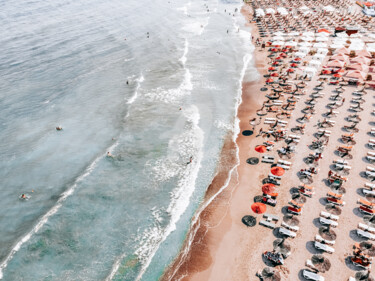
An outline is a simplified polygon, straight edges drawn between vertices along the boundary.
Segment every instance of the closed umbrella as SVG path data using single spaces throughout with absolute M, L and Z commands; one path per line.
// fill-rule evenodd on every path
M 273 243 L 273 246 L 275 251 L 280 253 L 284 255 L 284 256 L 288 256 L 290 253 L 291 247 L 289 243 L 284 239 L 278 238 L 280 239 L 276 239 Z
M 292 226 L 298 226 L 300 222 L 298 218 L 295 215 L 291 214 L 287 214 L 283 217 L 283 221 L 289 225 Z
M 319 229 L 319 233 L 322 238 L 326 240 L 332 241 L 336 240 L 337 236 L 335 232 L 332 230 L 331 230 L 329 226 L 327 227 L 320 227 Z
M 317 268 L 320 272 L 324 273 L 330 269 L 331 268 L 331 264 L 329 260 L 325 257 L 322 255 L 313 255 L 311 259 L 312 262 L 315 268 Z
M 298 203 L 300 204 L 304 204 L 307 200 L 306 197 L 305 197 L 299 193 L 293 193 L 292 195 L 292 199 Z
M 271 173 L 274 175 L 278 176 L 282 176 L 285 172 L 285 170 L 281 167 L 276 166 L 271 168 Z
M 262 270 L 262 274 L 261 275 L 264 281 L 279 281 L 281 280 L 281 276 L 279 272 L 273 268 L 267 267 Z
M 367 216 L 363 216 L 365 217 L 363 218 L 366 223 L 370 226 L 373 227 L 375 227 L 375 216 L 365 215 Z
M 371 275 L 370 277 L 370 272 L 368 271 L 360 271 L 362 272 L 357 272 L 355 275 L 355 279 L 358 281 L 373 281 L 375 280 Z
M 364 241 L 359 244 L 359 246 L 360 250 L 366 255 L 373 257 L 375 256 L 375 245 L 370 242 Z
M 367 200 L 372 203 L 375 203 L 375 195 L 371 194 L 367 194 L 366 197 Z
M 340 215 L 342 211 L 341 208 L 333 204 L 327 204 L 325 207 L 326 210 L 330 213 L 336 215 Z
M 261 214 L 265 212 L 266 210 L 267 209 L 265 204 L 261 203 L 255 203 L 251 205 L 251 207 L 252 211 L 258 214 Z
M 266 147 L 262 145 L 259 145 L 255 147 L 255 150 L 260 153 L 264 153 L 268 150 L 267 149 Z

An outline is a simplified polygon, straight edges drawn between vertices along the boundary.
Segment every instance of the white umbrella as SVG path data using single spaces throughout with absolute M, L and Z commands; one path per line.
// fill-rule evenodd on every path
M 321 62 L 317 60 L 311 60 L 309 63 L 309 65 L 315 67 L 319 67 L 321 64 Z
M 360 34 L 358 33 L 354 33 L 350 35 L 350 38 L 359 38 L 364 37 Z
M 308 10 L 309 8 L 305 6 L 303 6 L 298 9 L 302 10 Z
M 289 41 L 285 42 L 286 47 L 287 46 L 291 46 L 293 47 L 297 46 L 297 42 L 292 41 Z
M 302 35 L 308 37 L 314 37 L 314 33 L 312 32 L 303 32 Z
M 373 38 L 375 39 L 375 34 L 372 33 L 367 35 L 368 37 Z
M 367 51 L 370 52 L 375 52 L 375 47 L 367 47 Z
M 280 31 L 278 31 L 273 34 L 276 36 L 286 36 L 287 34 Z
M 333 6 L 329 5 L 322 8 L 325 9 L 323 10 L 330 12 L 331 12 L 335 11 L 335 8 Z
M 328 52 L 328 49 L 326 48 L 318 48 L 317 51 L 318 54 L 321 54 L 325 56 Z
M 256 14 L 256 16 L 265 16 L 265 13 L 263 9 L 259 8 L 255 10 Z
M 288 32 L 288 36 L 298 36 L 299 34 L 299 32 L 294 31 L 289 33 Z
M 316 37 L 316 41 L 328 41 L 328 37 Z
M 319 32 L 315 34 L 315 36 L 320 37 L 328 37 L 329 35 L 329 33 L 325 32 Z
M 314 76 L 317 70 L 316 68 L 310 67 L 306 67 L 304 70 L 304 75 L 306 75 L 310 77 Z
M 283 41 L 276 41 L 272 42 L 273 47 L 274 46 L 278 45 L 282 46 L 286 43 Z
M 284 41 L 285 39 L 285 38 L 281 36 L 276 36 L 271 39 L 274 41 L 281 41 L 279 40 Z
M 332 44 L 331 43 L 330 48 L 337 49 L 345 47 L 344 46 L 344 44 Z
M 339 37 L 343 38 L 347 38 L 349 36 L 344 32 L 340 32 L 339 34 L 338 32 L 336 36 Z
M 275 13 L 275 10 L 272 8 L 267 8 L 266 11 L 267 14 L 271 14 Z
M 305 53 L 306 55 L 310 50 L 310 48 L 306 47 L 300 47 L 298 51 L 301 52 Z
M 320 54 L 316 54 L 313 56 L 313 60 L 317 60 L 321 62 L 322 61 L 324 60 L 325 56 L 326 55 Z
M 282 15 L 288 15 L 288 11 L 283 7 L 279 7 L 278 9 L 277 7 L 277 11 Z
M 315 48 L 326 48 L 327 46 L 327 44 L 325 43 L 316 43 L 312 46 Z
M 316 38 L 308 36 L 307 38 L 306 36 L 304 37 L 299 38 L 304 41 L 312 41 Z
M 357 51 L 362 50 L 364 49 L 364 45 L 356 44 L 352 44 L 349 46 L 349 50 Z
M 358 38 L 350 38 L 351 45 L 352 44 L 362 44 L 363 46 L 364 43 L 362 39 Z
M 307 47 L 308 47 L 312 45 L 312 43 L 306 42 L 301 42 L 297 44 L 300 46 Z
M 296 52 L 294 55 L 297 57 L 304 57 L 307 55 L 304 53 L 300 52 Z

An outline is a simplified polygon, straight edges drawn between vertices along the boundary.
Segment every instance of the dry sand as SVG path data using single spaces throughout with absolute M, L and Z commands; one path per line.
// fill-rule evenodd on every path
M 264 268 L 265 264 L 262 258 L 262 253 L 267 250 L 272 250 L 272 244 L 277 236 L 277 230 L 271 230 L 258 225 L 249 229 L 240 221 L 244 215 L 253 214 L 250 208 L 254 197 L 261 194 L 261 182 L 269 173 L 270 165 L 261 163 L 254 167 L 246 163 L 248 157 L 262 157 L 253 148 L 266 139 L 254 136 L 246 137 L 240 134 L 236 140 L 239 147 L 240 164 L 232 174 L 229 185 L 202 213 L 199 221 L 193 228 L 198 229 L 193 241 L 191 249 L 186 256 L 179 256 L 161 280 L 259 280 L 255 276 L 256 272 Z M 332 268 L 322 275 L 328 280 L 346 280 L 360 269 L 345 261 L 351 253 L 354 242 L 360 241 L 354 231 L 357 225 L 362 219 L 357 208 L 356 200 L 361 197 L 360 189 L 367 180 L 359 175 L 369 164 L 363 159 L 369 149 L 365 145 L 370 137 L 367 133 L 372 128 L 371 115 L 374 103 L 373 91 L 368 89 L 368 94 L 364 96 L 366 101 L 363 105 L 364 111 L 358 113 L 363 120 L 358 124 L 359 132 L 355 134 L 356 145 L 353 150 L 354 159 L 348 161 L 352 168 L 348 181 L 344 186 L 347 192 L 343 199 L 346 203 L 340 216 L 338 228 L 334 229 L 337 234 L 334 255 L 324 254 L 331 260 Z M 346 99 L 344 105 L 337 110 L 341 114 L 331 119 L 336 121 L 334 128 L 328 128 L 332 132 L 329 143 L 323 153 L 324 158 L 319 163 L 319 172 L 314 178 L 315 195 L 307 201 L 300 216 L 301 224 L 296 239 L 287 239 L 292 246 L 292 255 L 286 259 L 284 266 L 278 267 L 282 273 L 283 280 L 306 280 L 300 275 L 306 260 L 319 251 L 313 247 L 312 242 L 320 225 L 318 221 L 320 211 L 324 210 L 325 196 L 330 189 L 324 182 L 333 160 L 340 158 L 333 153 L 339 145 L 343 145 L 339 140 L 342 134 L 347 133 L 341 126 L 350 124 L 344 120 L 346 116 L 354 113 L 348 111 L 352 94 L 356 87 L 348 86 L 343 94 Z M 325 84 L 324 97 L 320 99 L 315 107 L 317 112 L 306 125 L 306 131 L 297 147 L 297 151 L 291 159 L 292 167 L 285 174 L 278 189 L 279 194 L 277 207 L 268 207 L 267 212 L 282 217 L 290 197 L 290 189 L 301 184 L 297 174 L 300 169 L 308 167 L 303 160 L 312 151 L 307 147 L 314 139 L 313 134 L 318 130 L 316 126 L 318 119 L 323 120 L 322 114 L 328 111 L 326 106 L 335 87 Z M 248 120 L 256 116 L 255 110 L 259 108 L 264 99 L 264 94 L 259 90 L 264 84 L 264 77 L 258 81 L 243 84 L 243 100 L 238 113 L 241 131 L 252 128 Z M 302 116 L 301 110 L 306 106 L 304 102 L 317 84 L 318 74 L 308 83 L 307 94 L 301 97 L 294 111 L 287 128 L 288 132 L 297 124 L 296 119 Z M 257 69 L 263 76 L 266 72 L 267 53 L 256 48 L 254 56 L 257 60 Z M 234 162 L 233 158 L 228 158 L 232 161 L 221 170 L 208 191 L 214 193 L 225 180 L 226 171 Z M 278 159 L 276 149 L 286 145 L 281 140 L 269 154 Z M 223 151 L 229 150 L 233 156 L 233 145 L 228 141 Z M 262 127 L 267 128 L 263 124 L 256 126 L 256 132 Z M 261 215 L 256 215 L 259 222 Z M 273 113 L 266 117 L 274 117 Z M 243 11 L 247 10 L 246 5 Z

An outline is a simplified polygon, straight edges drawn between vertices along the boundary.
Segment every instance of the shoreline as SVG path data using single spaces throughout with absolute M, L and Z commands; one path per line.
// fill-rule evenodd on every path
M 245 140 L 255 139 L 255 136 L 243 136 L 241 132 L 252 127 L 247 120 L 257 117 L 256 111 L 265 99 L 259 89 L 263 86 L 260 76 L 256 80 L 249 82 L 242 80 L 241 95 L 241 102 L 238 107 L 236 118 L 238 118 L 239 126 L 239 132 L 231 132 L 226 138 L 221 153 L 216 174 L 206 191 L 203 201 L 199 210 L 204 207 L 197 218 L 195 214 L 191 221 L 193 221 L 179 254 L 164 272 L 160 279 L 164 281 L 171 280 L 208 280 L 213 264 L 213 255 L 216 251 L 220 243 L 232 225 L 232 221 L 228 214 L 230 202 L 229 202 L 239 183 L 238 179 L 239 175 L 238 169 L 242 162 L 242 152 L 245 144 Z M 252 55 L 257 73 L 262 75 L 266 73 L 265 64 L 259 58 L 265 53 L 254 48 Z M 251 15 L 247 9 L 248 5 L 244 4 L 241 8 L 241 13 L 246 19 L 246 27 L 251 27 L 251 33 L 256 31 L 255 27 L 248 22 Z M 211 229 L 219 227 L 220 231 L 210 231 Z M 239 151 L 237 157 L 236 153 L 236 147 Z M 200 272 L 205 276 L 200 276 Z M 217 197 L 213 198 L 217 193 Z M 248 36 L 254 35 L 253 33 Z M 223 187 L 225 188 L 220 192 Z

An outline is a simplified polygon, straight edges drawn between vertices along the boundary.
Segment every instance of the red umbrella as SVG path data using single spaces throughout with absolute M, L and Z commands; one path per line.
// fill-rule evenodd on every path
M 292 67 L 296 67 L 299 66 L 295 63 L 292 63 L 291 66 Z
M 266 194 L 273 193 L 275 190 L 275 186 L 276 185 L 272 184 L 268 183 L 270 184 L 264 184 L 262 187 L 262 192 Z
M 295 71 L 294 69 L 288 69 L 287 72 L 291 73 Z
M 282 176 L 285 172 L 285 170 L 283 168 L 276 166 L 272 168 L 271 169 L 271 173 L 274 175 L 278 176 Z
M 271 71 L 275 70 L 277 68 L 273 67 L 269 67 L 268 70 Z
M 251 208 L 255 213 L 260 214 L 264 213 L 266 210 L 266 205 L 262 203 L 255 203 L 251 205 Z
M 331 71 L 327 70 L 323 70 L 322 73 L 325 74 L 331 74 Z
M 281 53 L 280 56 L 283 57 L 287 57 L 287 54 L 285 53 Z
M 301 61 L 302 59 L 298 57 L 293 60 L 295 61 Z
M 270 83 L 274 82 L 274 80 L 270 78 L 266 80 L 266 83 Z
M 342 73 L 346 71 L 343 69 L 339 69 L 341 70 L 336 71 Z
M 341 74 L 337 73 L 333 75 L 334 77 L 339 78 L 341 77 Z
M 255 147 L 255 150 L 260 153 L 264 153 L 268 150 L 267 149 L 266 147 L 262 145 L 259 145 Z
M 280 75 L 276 72 L 271 74 L 272 77 L 276 77 Z
M 280 63 L 276 61 L 271 64 L 273 65 L 278 65 Z

